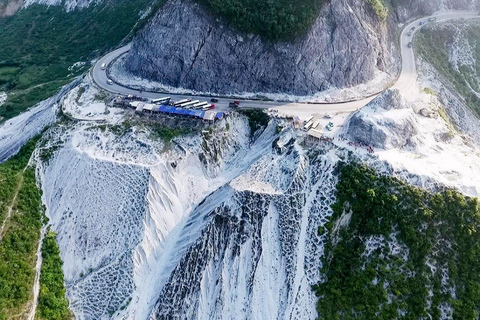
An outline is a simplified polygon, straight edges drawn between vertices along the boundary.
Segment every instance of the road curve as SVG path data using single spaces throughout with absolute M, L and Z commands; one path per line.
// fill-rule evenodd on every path
M 413 49 L 408 47 L 408 43 L 412 41 L 414 35 L 420 28 L 420 22 L 431 23 L 434 21 L 428 21 L 429 18 L 435 18 L 435 22 L 439 22 L 454 19 L 462 19 L 479 18 L 479 13 L 476 11 L 450 11 L 439 13 L 410 22 L 403 29 L 400 36 L 400 43 L 402 62 L 401 72 L 399 77 L 392 87 L 406 93 L 416 81 L 417 77 L 414 52 Z M 131 43 L 127 45 L 108 53 L 97 61 L 92 70 L 92 77 L 95 83 L 104 90 L 117 94 L 121 94 L 126 95 L 131 94 L 145 98 L 152 99 L 170 96 L 175 100 L 187 99 L 210 100 L 209 96 L 200 96 L 146 92 L 128 88 L 116 83 L 110 84 L 107 83 L 108 79 L 106 71 L 101 68 L 104 63 L 108 65 L 118 57 L 131 49 Z M 367 98 L 355 101 L 323 104 L 317 104 L 290 102 L 247 100 L 242 99 L 241 106 L 245 107 L 268 108 L 274 107 L 288 113 L 298 112 L 304 115 L 309 113 L 320 112 L 332 113 L 343 112 L 351 112 L 359 109 L 367 104 L 378 95 L 375 95 Z M 218 98 L 219 102 L 215 104 L 219 110 L 224 110 L 228 109 L 228 103 L 233 99 L 225 98 Z M 411 36 L 407 34 L 415 27 Z

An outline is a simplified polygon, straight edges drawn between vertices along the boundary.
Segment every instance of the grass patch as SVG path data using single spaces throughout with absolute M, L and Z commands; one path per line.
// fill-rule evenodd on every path
M 139 19 L 139 13 L 151 4 L 151 0 L 120 0 L 118 1 L 106 1 L 91 7 L 66 13 L 62 6 L 55 6 L 33 5 L 21 10 L 11 17 L 0 18 L 0 87 L 0 91 L 7 91 L 8 98 L 5 104 L 0 107 L 0 116 L 9 119 L 21 113 L 35 104 L 55 94 L 59 88 L 87 70 L 92 59 L 99 56 L 122 41 L 130 32 Z M 72 66 L 78 62 L 85 62 L 76 67 Z
M 74 319 L 68 307 L 68 301 L 65 296 L 65 290 L 62 266 L 63 263 L 60 257 L 60 252 L 56 240 L 56 234 L 53 232 L 48 232 L 42 244 L 42 263 L 40 281 L 40 289 L 37 313 L 37 319 L 54 320 L 61 320 Z
M 13 314 L 20 314 L 24 312 L 25 306 L 31 299 L 32 289 L 35 274 L 34 269 L 36 261 L 36 254 L 42 223 L 43 208 L 41 201 L 41 191 L 37 188 L 34 168 L 29 167 L 23 170 L 27 164 L 38 138 L 35 138 L 25 145 L 17 155 L 5 163 L 0 165 L 3 170 L 7 166 L 11 173 L 18 177 L 17 183 L 13 185 L 0 180 L 0 189 L 11 188 L 19 191 L 13 207 L 12 215 L 6 224 L 0 244 L 0 319 L 11 319 Z M 9 192 L 8 204 L 12 204 L 15 192 Z
M 456 132 L 455 126 L 453 125 L 444 108 L 439 108 L 438 112 L 439 116 L 443 119 L 452 133 L 455 132 Z
M 154 126 L 151 128 L 152 132 L 152 137 L 157 139 L 161 139 L 165 141 L 165 142 L 169 142 L 173 139 L 180 136 L 189 134 L 193 132 L 190 128 L 182 126 L 180 127 L 155 126 Z
M 480 309 L 480 229 L 479 199 L 466 197 L 455 191 L 449 190 L 435 194 L 410 186 L 395 178 L 376 174 L 373 170 L 355 164 L 341 164 L 338 169 L 340 176 L 336 192 L 337 202 L 332 206 L 334 214 L 322 233 L 329 231 L 323 270 L 327 280 L 313 287 L 319 299 L 317 307 L 321 319 L 397 319 L 440 318 L 439 306 L 446 303 L 453 307 L 453 319 L 473 319 L 478 316 Z M 397 242 L 409 250 L 405 261 L 402 254 L 391 251 L 386 243 L 372 251 L 369 256 L 364 255 L 366 239 L 373 237 L 391 239 L 392 234 L 396 235 Z M 332 235 L 335 223 L 346 212 L 352 214 L 349 225 L 340 228 L 336 236 Z M 446 286 L 442 285 L 442 268 L 446 269 L 449 277 Z M 436 266 L 434 270 L 427 266 L 427 261 Z M 455 296 L 451 294 L 450 289 L 455 289 Z

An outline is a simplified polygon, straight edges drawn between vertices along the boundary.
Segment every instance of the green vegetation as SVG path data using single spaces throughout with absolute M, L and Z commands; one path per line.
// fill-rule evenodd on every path
M 373 170 L 355 164 L 340 164 L 339 168 L 340 178 L 336 191 L 337 202 L 332 206 L 334 211 L 331 221 L 319 234 L 324 234 L 328 229 L 326 252 L 322 271 L 327 280 L 313 287 L 319 299 L 317 307 L 321 319 L 412 319 L 427 318 L 440 319 L 439 304 L 450 303 L 454 310 L 453 319 L 474 319 L 479 316 L 480 305 L 480 215 L 478 199 L 465 197 L 452 189 L 435 194 L 408 185 L 395 178 L 376 174 Z M 376 246 L 369 255 L 365 255 L 366 240 L 372 237 L 383 238 L 383 246 Z M 338 227 L 337 220 L 347 213 L 352 213 L 349 225 Z M 402 249 L 397 252 L 390 250 L 387 241 L 392 241 L 393 236 Z M 449 274 L 447 279 L 442 276 L 442 268 Z M 436 267 L 429 268 L 427 261 Z M 400 311 L 404 312 L 404 316 L 399 316 Z M 454 297 L 450 290 L 456 291 Z M 447 284 L 442 285 L 443 278 Z M 429 291 L 434 294 L 430 298 Z
M 65 13 L 63 7 L 55 6 L 33 5 L 21 10 L 11 17 L 0 18 L 0 87 L 0 91 L 7 91 L 8 96 L 7 102 L 0 108 L 0 117 L 9 118 L 16 116 L 36 103 L 53 95 L 59 88 L 87 70 L 90 66 L 91 60 L 121 42 L 123 38 L 129 34 L 139 17 L 139 13 L 150 4 L 152 0 L 123 0 L 112 2 L 107 2 L 88 8 Z M 84 64 L 73 66 L 76 62 L 83 62 Z
M 444 108 L 439 108 L 438 113 L 440 116 L 445 122 L 450 130 L 450 131 L 452 134 L 457 131 L 456 130 L 450 119 L 447 114 Z
M 34 168 L 26 166 L 38 138 L 35 138 L 25 145 L 17 155 L 5 163 L 0 165 L 0 171 L 16 176 L 15 184 L 8 180 L 0 180 L 2 198 L 6 195 L 2 190 L 7 190 L 7 196 L 2 200 L 2 204 L 7 203 L 7 206 L 12 206 L 12 214 L 6 222 L 4 231 L 0 236 L 0 319 L 11 319 L 13 314 L 23 314 L 26 303 L 31 299 L 32 288 L 34 279 L 34 270 L 36 259 L 36 254 L 42 222 L 43 209 L 41 203 L 41 193 L 37 187 Z
M 286 40 L 291 39 L 304 33 L 311 27 L 317 16 L 322 5 L 327 0 L 279 0 L 275 1 L 255 0 L 199 0 L 197 1 L 206 6 L 212 13 L 222 16 L 228 22 L 240 30 L 245 32 L 258 34 L 267 39 L 274 40 Z
M 56 234 L 53 232 L 49 232 L 44 239 L 42 246 L 42 262 L 40 282 L 40 289 L 37 313 L 37 319 L 54 320 L 63 320 L 72 319 L 73 317 L 68 307 L 68 301 L 65 296 L 65 290 L 62 266 L 63 263 L 60 257 L 60 251 L 56 242 Z
M 249 124 L 250 130 L 250 136 L 253 137 L 254 135 L 259 129 L 264 128 L 268 125 L 270 119 L 268 115 L 261 109 L 241 109 L 238 111 L 246 116 L 247 116 Z
M 477 64 L 473 66 L 460 65 L 458 70 L 449 62 L 449 53 L 450 47 L 458 36 L 457 33 L 458 29 L 447 26 L 441 26 L 440 29 L 436 27 L 434 28 L 430 27 L 422 28 L 415 40 L 417 48 L 424 59 L 435 67 L 439 73 L 446 77 L 454 86 L 457 91 L 465 100 L 467 104 L 476 114 L 480 116 L 480 98 L 476 95 L 474 91 L 480 92 L 480 82 L 476 75 L 480 74 L 480 46 L 474 45 L 480 37 L 480 22 L 476 21 L 466 22 L 466 27 L 462 29 L 462 36 L 465 37 L 472 46 L 473 54 Z
M 159 126 L 153 126 L 152 129 L 152 136 L 155 138 L 159 138 L 165 141 L 165 142 L 169 142 L 173 139 L 179 136 L 189 134 L 193 132 L 190 128 L 181 126 L 177 127 Z
M 370 4 L 370 5 L 377 16 L 382 20 L 386 20 L 386 19 L 388 16 L 389 11 L 388 8 L 383 1 L 384 0 L 366 0 L 367 3 Z

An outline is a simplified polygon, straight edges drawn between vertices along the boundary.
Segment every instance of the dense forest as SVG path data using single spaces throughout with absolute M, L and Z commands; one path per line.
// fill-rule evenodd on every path
M 439 319 L 443 311 L 448 313 L 448 306 L 452 307 L 453 319 L 477 319 L 480 311 L 480 215 L 478 199 L 465 197 L 452 189 L 433 194 L 406 184 L 395 178 L 376 174 L 373 170 L 354 164 L 341 164 L 338 169 L 340 177 L 336 193 L 337 200 L 333 207 L 334 213 L 330 223 L 318 229 L 320 233 L 327 235 L 326 253 L 322 272 L 326 280 L 313 287 L 319 298 L 317 306 L 320 319 L 396 319 L 401 313 L 403 319 Z M 341 226 L 339 221 L 351 215 L 350 221 Z
M 287 40 L 307 31 L 317 16 L 322 4 L 329 0 L 300 0 L 296 1 L 288 0 L 269 1 L 259 0 L 197 0 L 202 4 L 207 6 L 213 13 L 221 16 L 228 22 L 242 31 L 246 32 L 258 34 L 270 40 Z
M 196 0 L 206 6 L 212 12 L 222 17 L 235 27 L 244 32 L 258 34 L 266 39 L 275 41 L 282 40 L 290 40 L 306 32 L 310 28 L 317 17 L 322 6 L 328 3 L 331 0 L 282 0 L 274 1 L 252 0 Z M 387 6 L 383 0 L 364 0 L 375 14 L 382 20 L 386 19 L 389 11 Z

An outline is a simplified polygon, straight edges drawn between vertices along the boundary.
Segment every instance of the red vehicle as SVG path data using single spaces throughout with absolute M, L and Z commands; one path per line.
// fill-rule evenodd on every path
M 240 101 L 236 100 L 235 99 L 234 104 L 239 105 L 240 103 Z

